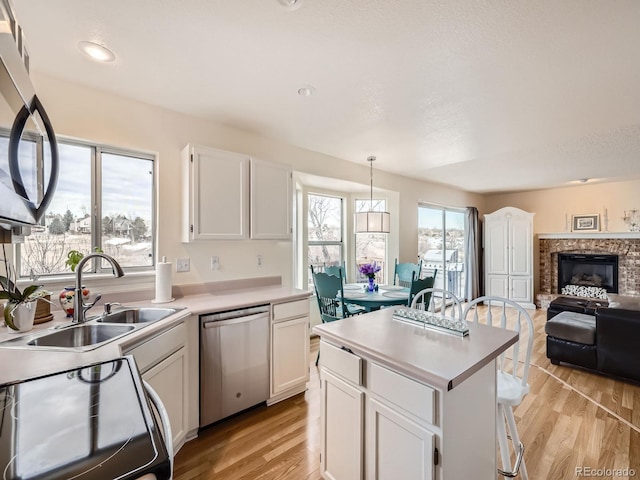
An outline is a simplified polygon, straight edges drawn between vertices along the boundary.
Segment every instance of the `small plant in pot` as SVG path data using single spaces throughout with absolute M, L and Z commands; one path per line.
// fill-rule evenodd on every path
M 0 276 L 0 284 L 2 288 L 0 292 L 0 300 L 6 301 L 3 311 L 4 321 L 11 330 L 18 331 L 28 331 L 33 327 L 33 323 L 36 307 L 36 300 L 42 298 L 49 293 L 40 285 L 30 285 L 20 291 L 14 282 L 9 278 L 4 276 Z

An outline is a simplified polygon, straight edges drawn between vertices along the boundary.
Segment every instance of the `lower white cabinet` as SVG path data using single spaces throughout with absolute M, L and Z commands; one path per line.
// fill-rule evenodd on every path
M 309 299 L 300 300 L 272 305 L 271 340 L 270 371 L 270 397 L 267 403 L 269 405 L 306 390 L 306 384 L 309 379 Z
M 125 349 L 123 353 L 133 355 L 143 379 L 148 382 L 158 394 L 168 413 L 173 439 L 174 452 L 178 451 L 185 442 L 189 428 L 189 347 L 187 326 L 183 321 L 170 329 L 144 339 L 138 343 Z
M 309 317 L 305 316 L 300 318 L 273 324 L 272 329 L 272 343 L 273 347 L 272 354 L 273 366 L 272 385 L 272 394 L 276 395 L 296 386 L 307 382 L 309 377 Z
M 416 480 L 432 480 L 434 476 L 434 456 L 435 434 L 426 427 L 421 425 L 398 413 L 388 406 L 372 398 L 368 398 L 366 409 L 366 432 L 367 458 L 366 467 L 368 479 L 385 480 L 394 480 L 401 478 Z
M 329 480 L 393 480 L 400 479 L 423 480 L 457 480 L 471 478 L 479 480 L 495 480 L 496 476 L 496 406 L 496 364 L 492 361 L 451 390 L 444 391 L 393 370 L 391 366 L 382 366 L 378 361 L 354 353 L 349 349 L 320 340 L 321 411 L 321 476 Z
M 349 479 L 363 479 L 363 431 L 364 393 L 358 388 L 344 381 L 324 370 L 321 375 L 322 408 L 321 413 L 322 436 L 321 453 L 321 473 L 323 478 L 332 480 Z
M 172 432 L 174 448 L 186 437 L 186 393 L 187 386 L 185 382 L 186 358 L 186 348 L 183 347 L 166 358 L 142 375 L 142 378 L 149 383 L 154 390 L 158 393 L 167 411 Z

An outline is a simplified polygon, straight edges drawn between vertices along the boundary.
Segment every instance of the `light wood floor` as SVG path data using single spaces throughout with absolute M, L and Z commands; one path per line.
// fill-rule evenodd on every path
M 526 448 L 525 456 L 530 479 L 560 480 L 583 478 L 575 472 L 577 467 L 596 469 L 635 469 L 635 476 L 616 475 L 616 471 L 598 478 L 623 479 L 640 478 L 640 386 L 623 382 L 574 368 L 552 365 L 546 357 L 544 327 L 547 311 L 538 309 L 532 317 L 535 325 L 534 348 L 529 379 L 531 390 L 515 412 L 519 431 Z M 201 432 L 199 438 L 186 444 L 176 456 L 174 479 L 179 480 L 200 479 L 251 480 L 258 479 L 319 480 L 320 433 L 319 428 L 320 400 L 318 371 L 314 364 L 318 346 L 318 339 L 311 339 L 311 378 L 307 392 L 269 407 L 260 407 Z

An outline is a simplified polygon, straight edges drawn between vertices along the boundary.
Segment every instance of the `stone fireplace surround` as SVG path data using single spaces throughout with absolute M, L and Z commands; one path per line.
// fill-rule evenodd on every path
M 547 308 L 549 302 L 558 296 L 558 253 L 595 254 L 614 254 L 619 256 L 618 293 L 622 295 L 640 295 L 640 236 L 636 233 L 623 233 L 575 234 L 568 233 L 564 234 L 539 234 L 539 293 L 537 297 L 538 307 Z

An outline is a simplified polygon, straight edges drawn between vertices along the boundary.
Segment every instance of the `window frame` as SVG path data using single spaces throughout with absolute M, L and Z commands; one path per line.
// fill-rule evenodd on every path
M 334 195 L 312 191 L 306 191 L 306 207 L 305 211 L 306 231 L 306 252 L 307 260 L 309 257 L 309 247 L 314 246 L 338 246 L 340 251 L 340 261 L 341 263 L 345 261 L 345 198 L 338 195 Z M 336 199 L 340 201 L 340 240 L 335 240 L 329 241 L 325 240 L 321 241 L 309 239 L 308 225 L 309 225 L 309 196 L 326 197 L 324 198 Z M 313 284 L 312 279 L 307 286 L 308 289 L 313 289 Z M 309 268 L 312 264 L 307 261 L 307 268 Z
M 358 235 L 382 235 L 385 237 L 384 260 L 384 267 L 381 271 L 381 274 L 379 279 L 380 283 L 386 283 L 389 276 L 394 273 L 390 272 L 389 255 L 389 234 L 383 233 L 360 233 L 353 231 L 353 245 L 353 262 L 356 266 L 355 271 L 355 278 L 357 282 L 366 281 L 366 277 L 361 274 L 360 273 L 357 267 L 357 259 Z M 367 204 L 372 211 L 388 211 L 388 205 L 389 201 L 386 197 L 362 198 L 356 195 L 353 200 L 353 205 L 354 215 L 359 212 L 368 210 L 358 210 L 358 202 L 362 202 L 366 208 Z
M 446 247 L 445 247 L 447 227 L 447 212 L 451 212 L 461 214 L 463 215 L 463 240 L 468 236 L 468 227 L 465 214 L 466 212 L 465 208 L 447 206 L 423 202 L 418 202 L 418 209 L 417 227 L 418 233 L 418 247 L 420 243 L 420 225 L 419 221 L 420 217 L 420 208 L 426 208 L 441 211 L 442 221 L 443 243 L 441 263 L 442 261 L 443 270 L 442 275 L 444 276 L 448 271 L 445 266 L 449 263 L 446 258 Z M 462 296 L 466 290 L 466 284 L 467 280 L 466 275 L 466 270 L 463 269 L 463 281 L 461 286 Z M 418 256 L 422 261 L 422 268 L 425 269 L 424 260 L 425 252 L 418 252 Z M 443 288 L 446 288 L 448 279 L 441 277 L 443 282 Z M 464 298 L 460 297 L 461 301 Z M 464 242 L 463 244 L 463 251 L 464 249 Z
M 136 159 L 150 161 L 152 165 L 151 211 L 151 223 L 149 230 L 151 237 L 151 260 L 150 265 L 129 266 L 121 266 L 125 272 L 155 272 L 157 257 L 157 216 L 158 200 L 157 191 L 158 185 L 157 154 L 152 152 L 119 147 L 56 135 L 59 144 L 89 148 L 91 153 L 90 183 L 91 187 L 90 201 L 91 233 L 91 247 L 102 247 L 102 170 L 103 154 L 109 154 L 130 157 Z M 112 267 L 99 259 L 92 259 L 83 270 L 83 275 L 103 275 L 111 272 Z M 15 249 L 15 259 L 18 275 L 18 281 L 24 281 L 30 277 L 22 273 L 22 244 L 17 244 Z M 60 272 L 58 273 L 42 275 L 40 278 L 50 283 L 70 277 L 70 272 Z M 43 155 L 43 148 L 38 146 L 38 155 Z M 45 215 L 40 222 L 45 229 Z

